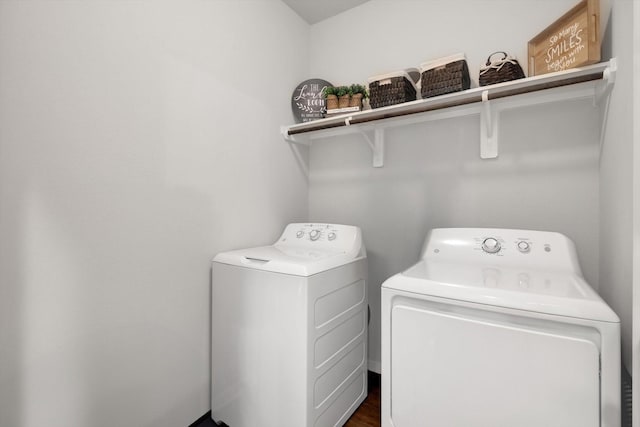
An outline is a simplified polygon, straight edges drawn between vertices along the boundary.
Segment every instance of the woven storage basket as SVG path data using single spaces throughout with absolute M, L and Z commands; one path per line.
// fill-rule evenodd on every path
M 479 86 L 484 86 L 520 79 L 525 77 L 524 71 L 516 59 L 510 56 L 505 52 L 494 52 L 489 56 L 485 65 L 480 68 L 479 81 Z M 496 54 L 500 54 L 504 55 L 501 59 L 492 61 L 491 58 Z
M 369 78 L 370 105 L 372 109 L 413 101 L 417 99 L 417 90 L 415 84 L 419 77 L 419 71 L 416 69 L 405 70 Z
M 336 95 L 327 95 L 326 100 L 326 109 L 328 110 L 333 109 L 337 109 L 339 104 L 338 103 L 338 99 Z
M 464 53 L 455 55 L 428 62 L 421 65 L 421 95 L 423 99 L 426 98 L 450 93 L 465 90 L 470 88 L 470 80 L 468 67 Z

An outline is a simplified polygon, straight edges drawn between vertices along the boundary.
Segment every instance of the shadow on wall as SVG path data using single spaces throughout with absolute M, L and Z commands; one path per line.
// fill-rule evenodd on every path
M 0 193 L 3 202 L 0 206 L 0 223 L 2 234 L 0 241 L 0 426 L 20 426 L 24 425 L 22 400 L 24 395 L 22 374 L 25 362 L 23 349 L 24 327 L 23 318 L 24 292 L 23 285 L 25 280 L 20 261 L 20 254 L 24 253 L 24 246 L 20 234 L 22 229 L 21 224 L 25 211 L 23 198 L 24 192 L 21 185 L 15 185 L 10 188 L 6 185 L 8 181 L 3 179 L 0 185 Z
M 132 420 L 184 417 L 185 408 L 201 407 L 208 399 L 208 378 L 199 374 L 208 372 L 208 327 L 203 325 L 204 334 L 195 338 L 203 345 L 193 349 L 194 331 L 188 325 L 201 325 L 210 306 L 201 293 L 208 292 L 209 233 L 212 206 L 208 197 L 183 188 L 166 189 L 161 173 L 151 177 L 114 176 L 112 172 L 128 160 L 116 161 L 103 170 L 89 158 L 83 167 L 72 166 L 65 157 L 46 157 L 35 162 L 24 159 L 11 181 L 24 183 L 3 194 L 0 215 L 2 222 L 1 292 L 0 425 L 16 427 L 48 426 L 131 425 Z M 152 414 L 152 407 L 167 407 L 165 415 Z M 186 360 L 191 360 L 191 367 L 183 369 Z M 194 353 L 185 359 L 185 348 Z
M 371 151 L 358 135 L 327 139 L 311 147 L 309 204 L 310 220 L 353 224 L 361 227 L 369 256 L 369 286 L 372 314 L 369 357 L 379 360 L 379 338 L 380 324 L 379 307 L 374 306 L 382 281 L 417 262 L 426 233 L 432 228 L 449 227 L 488 227 L 558 231 L 572 238 L 578 247 L 580 261 L 585 277 L 597 289 L 598 283 L 598 221 L 598 112 L 589 99 L 561 103 L 554 108 L 544 105 L 503 112 L 499 133 L 499 158 L 489 160 L 480 160 L 479 137 L 480 127 L 478 115 L 387 129 L 385 133 L 385 163 L 383 168 L 372 168 Z
M 609 13 L 607 22 L 605 26 L 605 32 L 601 36 L 601 57 L 603 61 L 612 58 L 613 54 L 612 41 L 613 40 L 612 35 L 612 19 L 613 13 Z

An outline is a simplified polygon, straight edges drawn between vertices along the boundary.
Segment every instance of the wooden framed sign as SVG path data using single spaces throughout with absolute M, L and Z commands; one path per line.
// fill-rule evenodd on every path
M 600 19 L 599 0 L 583 0 L 535 37 L 528 44 L 528 75 L 531 76 L 549 73 L 599 62 L 601 58 L 601 43 L 599 31 Z

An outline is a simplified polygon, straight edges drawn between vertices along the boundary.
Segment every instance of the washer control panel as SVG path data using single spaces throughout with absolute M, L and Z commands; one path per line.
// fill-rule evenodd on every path
M 341 231 L 338 226 L 331 224 L 316 224 L 311 223 L 307 224 L 297 224 L 295 235 L 295 238 L 300 241 L 309 241 L 313 242 L 324 241 L 334 241 L 340 237 Z M 285 231 L 285 232 L 280 240 L 281 242 L 283 238 L 287 238 Z
M 358 227 L 338 224 L 316 223 L 296 223 L 288 225 L 276 245 L 284 246 L 307 247 L 313 249 L 321 249 L 350 252 L 356 246 L 361 245 L 361 232 Z

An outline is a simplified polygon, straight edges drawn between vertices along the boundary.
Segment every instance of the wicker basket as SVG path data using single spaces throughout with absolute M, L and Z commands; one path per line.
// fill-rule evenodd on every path
M 328 110 L 333 109 L 337 109 L 339 104 L 338 103 L 338 99 L 336 95 L 327 95 L 326 98 L 326 109 Z
M 352 95 L 351 96 L 350 101 L 348 106 L 351 107 L 359 107 L 361 110 L 362 108 L 363 93 L 356 93 Z
M 484 86 L 520 79 L 525 77 L 524 71 L 516 59 L 508 55 L 504 52 L 494 52 L 489 56 L 485 65 L 480 68 L 479 81 L 479 86 Z M 491 58 L 498 53 L 504 55 L 501 59 L 492 61 Z
M 372 109 L 413 101 L 417 99 L 417 90 L 415 84 L 419 77 L 419 71 L 416 69 L 405 70 L 369 78 L 370 105 Z
M 423 99 L 426 98 L 465 90 L 470 88 L 470 80 L 468 66 L 464 54 L 458 54 L 425 63 L 421 65 L 421 95 Z

